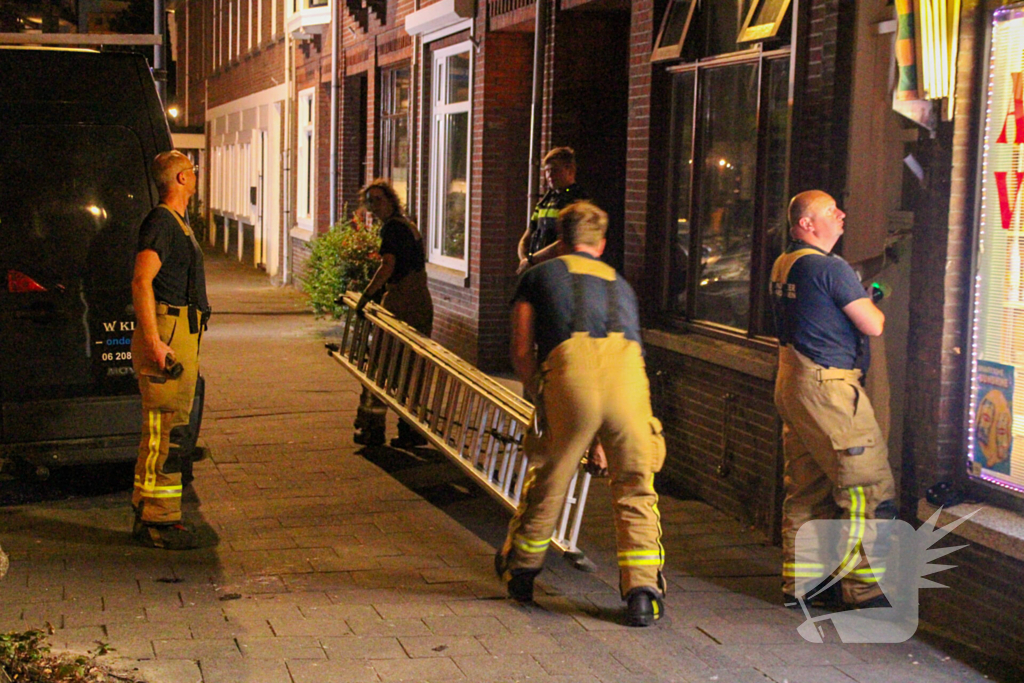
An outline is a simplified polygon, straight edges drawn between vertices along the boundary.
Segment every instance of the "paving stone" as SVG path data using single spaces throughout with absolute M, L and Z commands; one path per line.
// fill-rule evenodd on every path
M 483 655 L 488 653 L 478 638 L 463 636 L 425 636 L 419 637 L 405 636 L 398 639 L 408 656 L 413 658 L 430 657 L 452 657 L 462 655 Z
M 346 620 L 354 635 L 371 636 L 390 636 L 394 637 L 407 636 L 427 635 L 432 632 L 421 619 L 394 619 L 388 620 L 356 617 Z
M 396 681 L 432 681 L 461 680 L 467 677 L 455 664 L 450 657 L 433 658 L 382 660 L 376 660 L 371 663 L 382 681 L 386 683 Z M 474 679 L 471 675 L 469 680 L 484 680 L 479 678 Z
M 255 659 L 326 659 L 326 655 L 317 638 L 311 637 L 279 637 L 241 637 L 237 639 L 239 648 L 244 656 Z
M 226 660 L 200 660 L 200 666 L 204 683 L 292 683 L 292 679 L 285 662 L 268 660 L 253 661 L 251 658 Z
M 203 675 L 197 662 L 185 659 L 183 660 L 158 660 L 137 662 L 137 666 L 140 674 L 147 680 L 166 681 L 176 683 L 204 683 Z
M 449 635 L 480 636 L 498 633 L 505 633 L 506 629 L 494 616 L 467 617 L 427 617 L 423 620 L 434 635 Z
M 492 681 L 499 680 L 509 677 L 516 677 L 521 680 L 525 680 L 530 676 L 546 676 L 546 672 L 534 658 L 528 655 L 513 655 L 489 656 L 458 656 L 453 658 L 459 669 L 472 681 Z
M 226 658 L 241 657 L 241 652 L 233 638 L 219 638 L 217 639 L 170 639 L 154 640 L 153 645 L 158 657 L 162 659 L 190 659 L 197 660 L 213 658 Z
M 559 652 L 563 649 L 556 640 L 549 635 L 536 633 L 528 633 L 524 634 L 504 634 L 478 637 L 479 641 L 491 655 L 526 654 L 533 654 Z
M 407 654 L 399 642 L 399 638 L 391 637 L 367 637 L 350 635 L 341 637 L 323 637 L 319 639 L 329 659 L 383 659 L 406 658 Z
M 374 608 L 384 619 L 407 618 L 442 617 L 455 617 L 455 613 L 448 604 L 438 601 L 410 601 L 401 603 L 373 603 Z
M 548 674 L 557 676 L 562 675 L 573 675 L 581 673 L 591 673 L 603 677 L 628 674 L 628 670 L 617 660 L 606 653 L 581 654 L 581 653 L 556 652 L 544 654 L 533 653 L 533 657 Z
M 366 662 L 349 660 L 315 661 L 292 660 L 286 663 L 294 683 L 376 683 L 380 680 L 374 668 Z
M 767 667 L 759 670 L 767 676 L 776 681 L 791 683 L 855 683 L 856 680 L 840 670 L 831 666 L 789 666 L 780 668 Z
M 342 636 L 350 634 L 351 630 L 344 619 L 320 618 L 306 618 L 299 617 L 292 619 L 270 619 L 270 626 L 274 635 L 279 637 L 288 636 L 306 636 L 319 637 Z

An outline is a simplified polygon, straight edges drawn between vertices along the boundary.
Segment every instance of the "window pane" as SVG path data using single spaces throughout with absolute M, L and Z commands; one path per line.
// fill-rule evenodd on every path
M 674 86 L 675 105 L 674 112 L 673 143 L 676 147 L 675 190 L 676 211 L 674 224 L 671 228 L 672 258 L 669 288 L 669 308 L 675 312 L 686 313 L 687 300 L 691 225 L 691 202 L 693 159 L 693 117 L 695 72 L 676 74 Z
M 769 268 L 782 251 L 788 227 L 786 185 L 786 153 L 789 116 L 788 94 L 789 78 L 789 58 L 783 58 L 766 63 L 768 92 L 766 163 L 767 174 L 764 180 L 764 211 L 766 230 L 766 262 Z M 770 304 L 766 302 L 762 331 L 771 336 L 775 336 L 774 320 L 770 312 Z M 767 297 L 768 291 L 766 282 L 759 296 Z
M 746 330 L 749 323 L 750 262 L 753 236 L 757 149 L 758 64 L 752 63 L 725 66 L 706 70 L 699 77 L 703 95 L 700 115 L 703 141 L 703 157 L 700 164 L 699 226 L 701 239 L 701 271 L 698 278 L 696 318 Z
M 389 175 L 392 185 L 402 202 L 408 202 L 408 170 L 409 166 L 408 153 L 408 117 L 402 116 L 392 120 L 392 136 L 390 140 L 390 162 Z
M 684 55 L 687 61 L 729 53 L 749 47 L 745 44 L 737 44 L 737 38 L 753 0 L 719 0 L 714 2 L 702 2 L 693 21 L 696 26 L 691 26 L 684 50 Z
M 467 188 L 467 156 L 468 112 L 448 115 L 447 120 L 447 148 L 445 152 L 445 187 L 443 231 L 441 249 L 442 255 L 461 259 L 465 257 L 466 204 Z
M 685 23 L 690 10 L 691 0 L 672 0 L 671 5 L 666 16 L 665 23 L 659 46 L 662 47 L 679 44 L 683 37 L 683 31 L 685 27 Z
M 469 101 L 469 52 L 448 56 L 447 63 L 447 104 Z

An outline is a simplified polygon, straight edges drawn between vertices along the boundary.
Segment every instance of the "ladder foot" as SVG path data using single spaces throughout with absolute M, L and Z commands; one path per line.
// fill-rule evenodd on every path
M 572 551 L 564 553 L 564 558 L 574 568 L 580 571 L 588 573 L 593 573 L 597 571 L 597 567 L 595 563 L 590 560 L 580 551 Z

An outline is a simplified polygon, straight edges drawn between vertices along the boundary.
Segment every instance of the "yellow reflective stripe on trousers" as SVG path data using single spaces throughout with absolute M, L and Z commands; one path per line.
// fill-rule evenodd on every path
M 855 486 L 848 489 L 850 497 L 850 513 L 849 517 L 850 527 L 847 540 L 846 554 L 840 566 L 846 566 L 860 550 L 865 531 L 865 521 L 866 497 L 862 486 Z
M 172 498 L 181 496 L 183 487 L 179 485 L 177 486 L 144 486 L 137 477 L 135 480 L 135 488 L 144 496 L 150 498 Z
M 661 566 L 664 562 L 664 552 L 660 546 L 656 549 L 634 550 L 624 551 L 618 552 L 618 564 L 620 567 L 633 566 Z
M 547 550 L 551 542 L 550 538 L 539 541 L 528 539 L 520 535 L 516 535 L 513 540 L 514 545 L 520 550 L 526 553 L 542 553 Z
M 162 426 L 161 412 L 158 410 L 148 410 L 148 417 L 149 433 L 148 450 L 145 465 L 145 480 L 140 488 L 146 490 L 155 488 L 156 474 L 156 464 L 160 455 L 161 432 Z
M 782 576 L 789 578 L 819 578 L 825 575 L 825 569 L 823 564 L 815 563 L 806 563 L 784 562 Z

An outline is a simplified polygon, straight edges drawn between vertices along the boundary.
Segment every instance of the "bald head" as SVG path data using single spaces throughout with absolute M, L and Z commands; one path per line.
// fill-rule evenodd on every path
M 843 233 L 845 213 L 838 208 L 835 201 L 828 193 L 818 190 L 810 190 L 795 195 L 790 202 L 788 213 L 791 237 L 829 252 Z
M 193 163 L 186 155 L 176 150 L 171 150 L 157 155 L 152 164 L 152 173 L 159 190 L 162 195 L 177 182 L 178 174 L 193 168 Z

